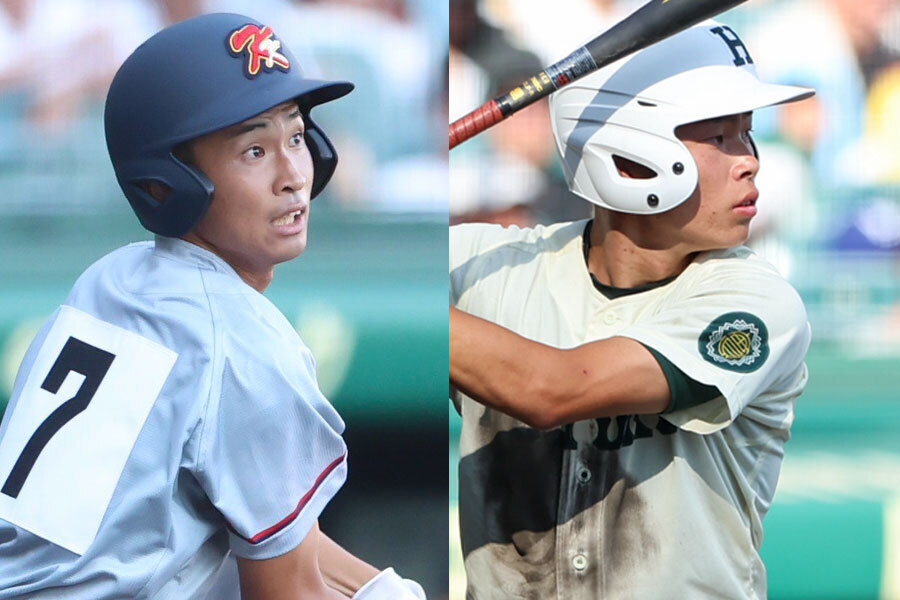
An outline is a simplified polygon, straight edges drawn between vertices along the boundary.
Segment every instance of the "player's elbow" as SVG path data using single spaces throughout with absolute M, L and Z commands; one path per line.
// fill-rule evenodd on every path
M 547 389 L 533 373 L 526 377 L 515 382 L 511 381 L 499 391 L 497 402 L 490 405 L 494 408 L 513 417 L 528 426 L 539 430 L 549 430 L 558 426 L 556 413 L 553 409 L 552 402 L 548 402 L 548 396 Z
M 520 417 L 520 420 L 530 427 L 544 431 L 549 431 L 564 424 L 551 410 L 542 408 L 532 410 Z
M 596 390 L 603 387 L 597 378 L 597 373 L 586 363 L 578 348 L 573 349 L 554 349 L 537 372 L 530 385 L 534 399 L 528 404 L 534 407 L 529 416 L 530 420 L 529 425 L 540 430 L 551 430 L 590 416 L 598 416 L 605 411 L 605 405 L 600 404 L 603 400 Z
M 528 408 L 521 420 L 531 427 L 545 431 L 554 429 L 572 422 L 569 409 L 574 404 L 574 400 L 578 397 L 578 391 L 572 387 L 572 380 L 567 380 L 564 370 L 555 369 L 550 362 L 546 367 L 540 370 L 531 379 L 525 392 L 526 398 L 525 404 Z

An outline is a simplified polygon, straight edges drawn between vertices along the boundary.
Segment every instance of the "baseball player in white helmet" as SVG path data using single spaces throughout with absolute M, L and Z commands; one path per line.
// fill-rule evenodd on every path
M 760 165 L 750 133 L 753 110 L 810 96 L 813 90 L 761 83 L 749 51 L 731 28 L 709 20 L 573 83 L 551 96 L 550 109 L 554 135 L 571 191 L 595 205 L 594 219 L 525 229 L 472 224 L 450 228 L 450 375 L 455 403 L 463 419 L 459 472 L 461 533 L 470 600 L 517 598 L 564 600 L 706 598 L 765 599 L 767 574 L 759 555 L 763 520 L 773 496 L 796 401 L 808 378 L 804 360 L 811 335 L 801 298 L 773 267 L 743 246 L 758 205 L 754 180 Z
M 239 580 L 223 593 L 255 600 L 291 599 L 422 600 L 422 588 L 389 569 L 380 571 L 349 554 L 319 531 L 317 518 L 347 477 L 343 421 L 317 387 L 315 360 L 290 323 L 262 293 L 272 280 L 274 265 L 297 257 L 306 247 L 311 199 L 324 187 L 336 165 L 336 151 L 309 115 L 313 107 L 351 92 L 351 83 L 308 80 L 271 28 L 239 14 L 208 14 L 181 22 L 157 33 L 130 56 L 112 81 L 105 112 L 107 143 L 119 183 L 143 225 L 158 235 L 153 241 L 132 244 L 108 254 L 86 270 L 34 340 L 22 364 L 0 430 L 0 598 L 99 600 L 118 598 L 206 598 L 229 552 L 237 557 Z

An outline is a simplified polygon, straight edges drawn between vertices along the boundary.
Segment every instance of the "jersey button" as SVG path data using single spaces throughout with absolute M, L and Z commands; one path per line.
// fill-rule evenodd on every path
M 603 322 L 607 325 L 611 325 L 615 324 L 618 320 L 618 316 L 613 312 L 609 311 L 603 314 Z
M 578 571 L 583 571 L 587 566 L 587 558 L 583 554 L 579 554 L 574 556 L 572 560 L 573 567 Z

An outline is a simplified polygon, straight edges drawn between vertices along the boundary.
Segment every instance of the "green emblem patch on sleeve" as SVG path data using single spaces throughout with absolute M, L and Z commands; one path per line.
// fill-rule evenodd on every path
M 719 316 L 708 325 L 698 339 L 698 349 L 703 358 L 714 365 L 737 372 L 753 372 L 764 364 L 769 355 L 768 332 L 764 323 L 757 316 L 744 312 L 731 312 Z

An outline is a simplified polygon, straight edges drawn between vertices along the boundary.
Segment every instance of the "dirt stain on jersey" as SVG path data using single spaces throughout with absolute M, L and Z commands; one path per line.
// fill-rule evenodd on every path
M 639 483 L 662 471 L 672 459 L 649 460 L 639 465 L 623 465 L 620 449 L 611 450 L 585 440 L 575 441 L 565 428 L 548 432 L 523 427 L 499 432 L 483 447 L 461 459 L 459 466 L 461 533 L 464 557 L 479 549 L 477 560 L 495 564 L 494 574 L 504 580 L 504 590 L 528 597 L 526 592 L 549 585 L 552 590 L 563 573 L 555 573 L 561 546 L 587 553 L 591 558 L 588 566 L 577 577 L 597 577 L 600 589 L 623 579 L 621 574 L 638 569 L 650 557 L 660 552 L 659 542 L 648 519 L 649 503 L 636 489 Z M 611 423 L 600 435 L 623 435 Z M 580 477 L 586 469 L 591 476 Z
M 556 523 L 563 438 L 562 429 L 546 432 L 528 428 L 518 428 L 497 433 L 490 443 L 461 459 L 459 465 L 459 507 L 462 515 L 461 534 L 464 557 L 475 549 L 490 543 L 512 544 L 513 535 L 522 532 L 541 532 L 553 529 Z M 520 556 L 526 557 L 531 546 L 528 536 L 518 536 L 516 547 Z

